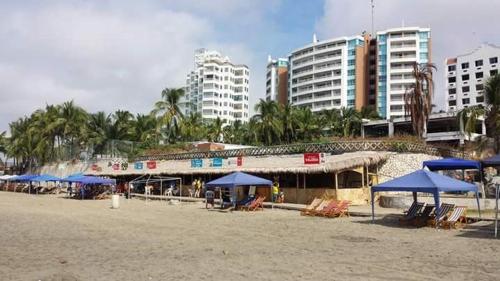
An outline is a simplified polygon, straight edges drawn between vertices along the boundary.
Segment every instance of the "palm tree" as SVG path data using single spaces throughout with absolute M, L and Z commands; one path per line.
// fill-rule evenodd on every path
M 496 153 L 500 153 L 500 76 L 498 73 L 497 75 L 490 77 L 486 83 L 484 88 L 485 102 L 485 106 L 478 105 L 465 108 L 458 113 L 457 116 L 459 122 L 464 124 L 464 131 L 468 133 L 469 135 L 475 131 L 477 120 L 481 117 L 486 117 L 487 136 L 492 137 L 494 141 L 494 148 Z
M 211 122 L 208 126 L 208 134 L 207 136 L 209 141 L 214 142 L 218 142 L 222 141 L 223 135 L 223 126 L 225 122 L 225 120 L 223 120 L 219 117 L 216 118 L 216 119 Z
M 258 125 L 257 128 L 259 137 L 265 145 L 271 145 L 280 142 L 281 137 L 283 133 L 283 127 L 280 121 L 277 117 L 279 116 L 278 105 L 275 101 L 266 101 L 261 99 L 259 103 L 255 105 L 255 110 L 259 113 L 253 116 L 253 117 Z
M 365 106 L 361 108 L 360 115 L 362 119 L 377 120 L 381 119 L 381 118 L 376 109 L 374 106 Z
M 161 94 L 162 100 L 156 102 L 153 111 L 151 113 L 159 118 L 158 122 L 159 130 L 166 130 L 166 140 L 171 143 L 175 143 L 179 135 L 180 122 L 183 117 L 179 107 L 179 102 L 180 98 L 184 95 L 184 90 L 181 88 L 173 89 L 165 88 Z
M 75 105 L 73 101 L 69 101 L 62 104 L 59 108 L 59 115 L 61 119 L 60 122 L 62 130 L 62 139 L 69 149 L 69 157 L 73 158 L 77 153 L 77 151 L 74 151 L 75 146 L 79 146 L 85 140 L 86 136 L 86 126 L 88 118 L 87 112 L 79 106 Z
M 414 132 L 418 137 L 422 138 L 426 133 L 426 129 L 428 121 L 432 108 L 432 97 L 434 84 L 432 76 L 433 70 L 436 70 L 435 64 L 430 63 L 414 63 L 412 75 L 416 81 L 406 90 L 405 97 L 405 115 L 411 117 L 411 121 Z
M 157 137 L 155 128 L 157 127 L 156 120 L 153 115 L 136 114 L 136 120 L 134 128 L 134 135 L 133 140 L 137 142 L 145 142 L 150 145 L 157 144 Z
M 6 152 L 6 146 L 7 142 L 6 133 L 4 130 L 4 132 L 0 133 L 0 153 L 1 153 L 5 154 Z
M 343 107 L 340 111 L 341 119 L 342 137 L 351 137 L 357 135 L 359 135 L 361 130 L 361 114 L 353 108 L 347 108 Z
M 105 154 L 105 147 L 110 138 L 109 133 L 112 123 L 111 116 L 102 111 L 98 112 L 90 115 L 87 127 L 88 139 L 90 145 L 93 146 L 94 153 L 101 154 Z
M 196 112 L 190 112 L 189 116 L 185 117 L 182 121 L 180 126 L 181 138 L 186 141 L 191 141 L 200 140 L 205 134 L 205 129 L 202 122 L 202 117 L 200 113 Z
M 296 131 L 297 123 L 295 111 L 295 108 L 290 105 L 292 104 L 287 103 L 287 104 L 279 106 L 279 118 L 281 119 L 283 136 L 283 140 L 285 143 L 289 143 L 293 142 L 296 137 Z
M 342 127 L 341 121 L 342 117 L 341 115 L 341 111 L 337 109 L 333 109 L 329 110 L 324 110 L 320 112 L 320 116 L 319 116 L 321 124 L 322 124 L 322 129 L 329 135 L 334 136 L 338 135 L 342 135 L 342 130 L 341 125 Z
M 320 135 L 321 128 L 320 128 L 317 116 L 308 108 L 304 107 L 305 108 L 300 108 L 296 110 L 297 126 L 297 130 L 296 128 L 298 134 L 299 140 L 309 142 L 316 138 Z

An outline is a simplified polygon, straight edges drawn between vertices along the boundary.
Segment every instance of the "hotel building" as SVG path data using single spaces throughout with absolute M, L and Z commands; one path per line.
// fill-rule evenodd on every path
M 192 112 L 196 112 L 200 113 L 204 122 L 210 122 L 214 120 L 218 117 L 223 120 L 228 124 L 238 120 L 243 122 L 247 122 L 249 118 L 249 68 L 245 65 L 237 64 L 233 64 L 228 57 L 222 56 L 219 52 L 203 49 L 195 50 L 195 61 L 194 70 L 187 75 L 185 93 L 179 104 L 182 113 L 186 116 Z
M 268 60 L 266 75 L 266 101 L 276 101 L 280 104 L 286 104 L 288 101 L 288 59 L 283 58 L 273 59 L 269 55 Z

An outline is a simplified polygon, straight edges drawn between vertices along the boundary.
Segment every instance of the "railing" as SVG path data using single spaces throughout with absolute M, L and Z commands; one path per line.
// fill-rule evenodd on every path
M 416 142 L 404 141 L 380 140 L 365 140 L 361 141 L 352 140 L 348 141 L 336 141 L 328 143 L 315 143 L 295 144 L 248 148 L 218 151 L 200 152 L 193 152 L 173 154 L 160 154 L 136 157 L 136 160 L 140 161 L 149 160 L 176 160 L 200 158 L 221 158 L 246 156 L 282 155 L 308 153 L 324 153 L 341 154 L 346 152 L 369 151 L 386 151 L 401 152 L 424 153 L 434 155 L 449 156 L 454 157 L 471 158 L 460 151 L 447 148 L 440 148 Z

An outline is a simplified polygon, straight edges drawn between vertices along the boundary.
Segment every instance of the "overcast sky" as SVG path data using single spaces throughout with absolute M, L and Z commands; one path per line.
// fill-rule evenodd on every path
M 193 66 L 193 53 L 195 49 L 203 47 L 217 50 L 231 58 L 233 62 L 247 64 L 251 71 L 251 106 L 265 94 L 265 67 L 268 53 L 274 56 L 285 56 L 292 50 L 311 42 L 313 33 L 317 33 L 320 40 L 338 36 L 358 34 L 371 28 L 370 0 L 287 0 L 230 0 L 138 1 L 131 0 L 61 1 L 0 1 L 0 131 L 8 129 L 8 123 L 49 103 L 60 103 L 72 99 L 91 112 L 102 110 L 109 112 L 124 108 L 133 112 L 148 112 L 164 87 L 182 87 L 187 73 Z M 375 28 L 383 29 L 402 25 L 432 27 L 433 58 L 440 70 L 436 76 L 438 103 L 443 102 L 444 75 L 442 71 L 444 58 L 469 52 L 483 42 L 499 44 L 500 0 L 470 0 L 379 0 L 375 0 Z

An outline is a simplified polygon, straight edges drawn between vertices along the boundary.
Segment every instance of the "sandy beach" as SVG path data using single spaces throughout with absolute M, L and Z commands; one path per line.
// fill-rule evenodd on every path
M 225 213 L 205 210 L 201 203 L 186 203 L 179 205 L 167 205 L 164 201 L 122 200 L 120 209 L 110 209 L 110 201 L 77 201 L 54 196 L 37 196 L 0 192 L 0 280 L 7 280 L 390 280 L 498 280 L 500 276 L 500 240 L 494 240 L 490 234 L 470 231 L 401 228 L 394 224 L 394 218 L 386 218 L 373 225 L 368 218 L 350 218 L 332 219 L 301 217 L 297 211 L 273 210 L 252 213 L 244 212 Z

